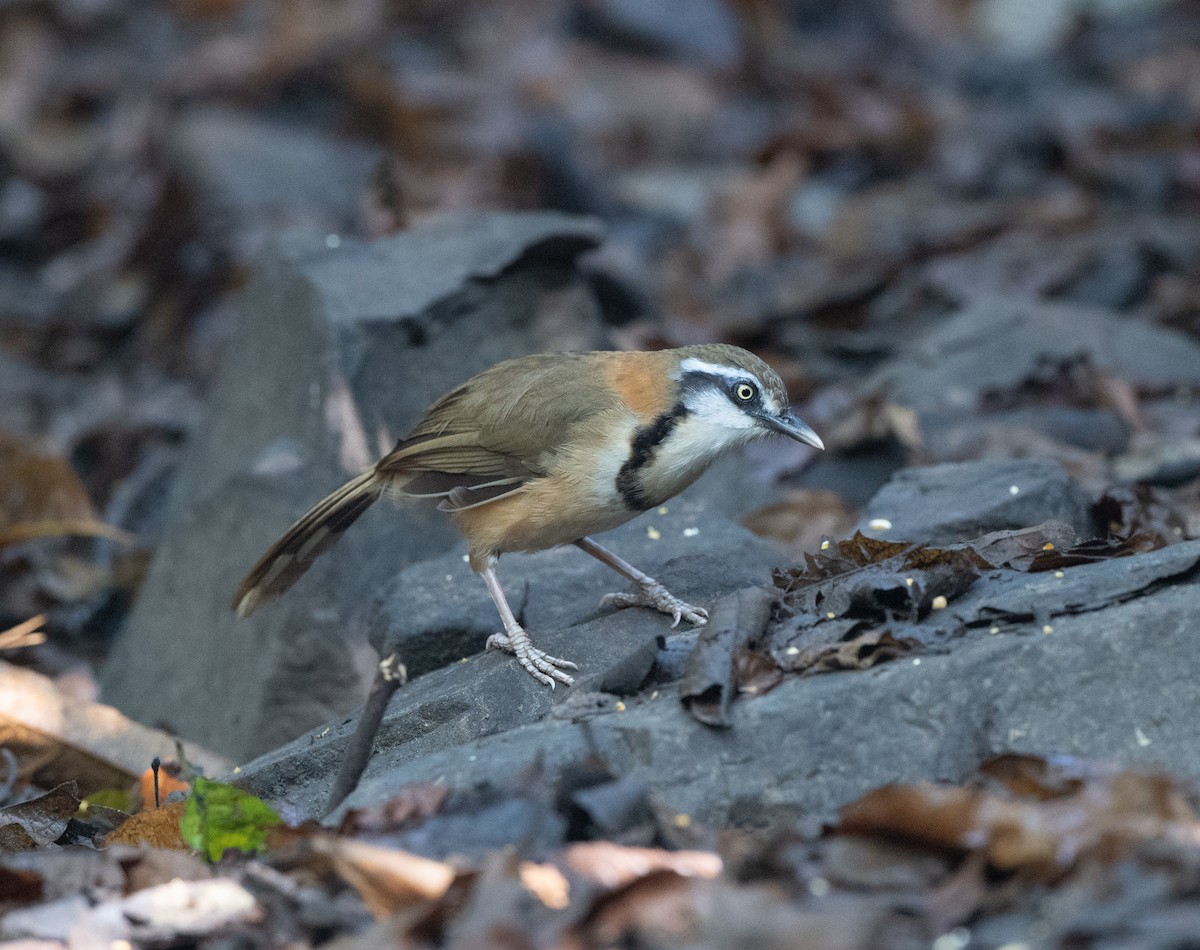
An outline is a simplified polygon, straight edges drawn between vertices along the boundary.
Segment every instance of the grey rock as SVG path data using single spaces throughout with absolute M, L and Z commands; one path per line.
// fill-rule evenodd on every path
M 986 392 L 1012 389 L 1035 375 L 1045 362 L 1070 361 L 1085 355 L 1097 366 L 1133 383 L 1167 387 L 1200 382 L 1200 344 L 1180 333 L 1096 308 L 992 296 L 962 311 L 920 339 L 880 370 L 868 383 L 869 388 L 884 387 L 893 402 L 912 407 L 921 413 L 950 410 L 975 411 Z
M 416 423 L 426 406 L 452 386 L 500 360 L 542 348 L 536 311 L 541 297 L 578 283 L 573 257 L 599 239 L 594 223 L 557 214 L 454 215 L 371 245 L 348 241 L 331 250 L 320 236 L 281 237 L 261 261 L 241 303 L 241 322 L 211 396 L 207 418 L 189 446 L 170 501 L 167 531 L 127 626 L 119 635 L 101 677 L 104 696 L 136 719 L 166 723 L 175 731 L 235 758 L 252 756 L 358 704 L 374 658 L 364 637 L 372 599 L 405 564 L 448 550 L 459 537 L 442 513 L 414 506 L 400 513 L 377 504 L 286 597 L 241 623 L 228 606 L 241 576 L 290 522 L 324 494 L 366 466 Z M 593 307 L 580 317 L 593 328 L 595 346 L 603 342 Z
M 698 606 L 709 604 L 720 592 L 769 581 L 769 569 L 780 559 L 773 547 L 713 511 L 711 504 L 681 497 L 612 531 L 596 536 L 597 541 L 666 585 L 673 593 Z M 482 581 L 470 570 L 461 545 L 451 553 L 413 565 L 397 576 L 385 594 L 371 626 L 371 641 L 382 657 L 396 651 L 412 676 L 424 673 L 479 651 L 489 635 L 501 629 L 497 612 Z M 530 554 L 511 554 L 502 559 L 497 570 L 511 607 L 540 647 L 541 631 L 562 629 L 595 620 L 607 614 L 598 605 L 604 594 L 630 586 L 619 574 L 573 546 Z
M 579 13 L 585 27 L 595 34 L 656 50 L 716 67 L 733 67 L 739 59 L 741 46 L 739 24 L 732 10 L 723 0 L 588 0 L 580 5 Z
M 1056 441 L 1089 451 L 1112 453 L 1123 451 L 1129 442 L 1130 426 L 1113 411 L 1051 406 L 1021 409 L 984 416 L 979 421 L 987 426 L 999 424 L 1017 428 L 1034 430 Z
M 252 253 L 272 231 L 285 228 L 306 228 L 334 232 L 345 232 L 357 218 L 359 200 L 379 153 L 374 149 L 307 129 L 220 108 L 202 107 L 183 113 L 171 130 L 169 144 L 172 160 L 206 205 L 204 219 L 226 245 L 233 234 L 236 250 L 243 254 Z
M 1093 534 L 1088 497 L 1055 461 L 1047 459 L 1018 460 L 988 460 L 904 469 L 897 473 L 868 504 L 859 528 L 867 535 L 884 539 L 944 544 L 973 539 L 993 531 L 1029 527 L 1052 519 L 1071 526 L 1082 539 Z M 871 527 L 885 520 L 891 527 Z
M 1172 435 L 1157 441 L 1140 452 L 1119 456 L 1113 460 L 1113 474 L 1122 482 L 1138 482 L 1175 487 L 1200 477 L 1200 438 L 1177 436 Z
M 1007 624 L 994 636 L 982 628 L 945 650 L 859 672 L 788 679 L 766 695 L 733 703 L 730 730 L 707 730 L 683 711 L 674 687 L 661 687 L 577 722 L 543 715 L 552 699 L 521 679 L 502 681 L 494 673 L 507 662 L 488 657 L 429 675 L 398 695 L 363 782 L 346 804 L 354 808 L 387 799 L 409 782 L 436 781 L 468 789 L 482 782 L 503 785 L 525 764 L 540 762 L 547 781 L 594 753 L 623 781 L 646 784 L 654 801 L 706 823 L 762 824 L 772 819 L 830 818 L 837 807 L 881 784 L 920 779 L 960 781 L 985 757 L 1003 752 L 1065 753 L 1187 774 L 1200 771 L 1200 757 L 1190 725 L 1200 713 L 1200 693 L 1191 688 L 1194 618 L 1200 606 L 1200 541 L 1069 571 L 1086 579 L 1076 585 L 1076 601 L 1059 600 L 1050 636 L 1036 622 Z M 254 791 L 319 806 L 347 726 L 260 759 L 243 770 L 243 779 Z M 573 649 L 596 657 L 610 637 L 638 636 L 625 624 L 656 626 L 655 618 L 626 612 L 547 639 L 552 648 L 570 636 Z M 485 677 L 448 716 L 440 712 L 431 694 L 453 689 L 454 679 Z M 512 694 L 498 707 L 493 688 L 514 689 L 529 701 L 518 711 Z M 976 584 L 982 597 L 997 579 L 987 576 Z M 1119 591 L 1123 572 L 1142 579 Z

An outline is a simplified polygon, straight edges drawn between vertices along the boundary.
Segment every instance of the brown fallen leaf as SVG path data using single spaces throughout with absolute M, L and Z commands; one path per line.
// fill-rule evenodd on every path
M 711 210 L 705 276 L 710 283 L 719 284 L 741 270 L 762 268 L 785 246 L 791 235 L 786 211 L 790 197 L 805 175 L 806 161 L 793 150 L 780 149 L 759 169 L 725 188 L 713 203 Z
M 625 887 L 597 902 L 579 928 L 592 939 L 584 943 L 582 937 L 579 945 L 604 947 L 649 945 L 666 946 L 679 945 L 680 938 L 694 936 L 698 921 L 711 902 L 712 890 L 709 882 L 686 878 L 669 872 L 661 871 L 635 879 Z
M 179 801 L 154 809 L 144 810 L 130 817 L 104 839 L 106 846 L 125 845 L 191 851 L 180 834 L 180 823 L 187 801 Z
M 629 847 L 610 842 L 598 841 L 580 843 L 570 846 L 564 854 L 563 860 L 566 867 L 583 878 L 607 889 L 615 889 L 623 887 L 636 880 L 658 872 L 668 871 L 682 877 L 715 878 L 722 872 L 722 860 L 714 853 L 699 851 L 669 851 L 653 848 Z
M 698 721 L 710 726 L 725 727 L 731 726 L 730 707 L 739 688 L 737 657 L 739 649 L 762 635 L 767 626 L 775 596 L 773 592 L 764 588 L 750 587 L 735 592 L 718 601 L 693 650 L 687 658 L 679 689 L 680 701 Z
M 1072 547 L 1076 542 L 1075 530 L 1061 521 L 1048 521 L 1029 528 L 1003 530 L 990 533 L 964 545 L 971 548 L 985 561 L 993 566 L 1028 571 L 1035 558 L 1044 553 Z
M 1118 859 L 1141 841 L 1164 840 L 1195 847 L 1200 841 L 1200 822 L 1173 778 L 1129 771 L 1077 771 L 1082 777 L 1078 786 L 1065 785 L 1049 797 L 1043 780 L 1030 781 L 1030 774 L 1050 775 L 1060 766 L 1036 769 L 1028 761 L 989 767 L 1008 776 L 1008 785 L 997 783 L 995 790 L 939 785 L 927 782 L 881 787 L 842 808 L 837 833 L 892 837 L 930 847 L 982 853 L 993 867 L 1005 871 L 1022 871 L 1050 880 L 1072 867 L 1085 854 L 1109 861 Z
M 325 833 L 316 833 L 311 840 L 312 851 L 330 860 L 338 875 L 358 891 L 370 911 L 378 918 L 383 918 L 409 907 L 437 900 L 444 896 L 460 873 L 450 864 L 425 858 L 399 849 L 383 847 Z
M 1102 530 L 1119 538 L 1130 539 L 1142 535 L 1153 541 L 1156 548 L 1181 542 L 1185 537 L 1186 519 L 1177 509 L 1167 492 L 1150 485 L 1139 484 L 1110 487 L 1092 506 L 1093 521 Z
M 570 905 L 570 884 L 560 869 L 551 864 L 538 864 L 531 862 L 522 862 L 519 867 L 519 875 L 522 885 L 546 907 L 561 909 Z
M 39 452 L 30 445 L 7 436 L 0 436 L 0 518 L 0 532 L 11 530 L 14 525 L 46 523 L 95 524 L 98 519 L 87 492 L 79 478 L 66 460 Z
M 784 605 L 795 612 L 829 617 L 866 619 L 884 621 L 897 614 L 915 620 L 926 615 L 941 598 L 948 602 L 966 591 L 982 573 L 992 566 L 968 547 L 940 549 L 922 545 L 869 538 L 858 532 L 850 539 L 823 544 L 817 552 L 804 554 L 804 566 L 774 572 L 775 585 L 784 591 Z
M 36 798 L 0 809 L 0 852 L 9 853 L 43 847 L 53 843 L 63 834 L 71 817 L 76 813 L 80 804 L 77 785 L 73 782 L 67 782 Z
M 913 638 L 897 637 L 888 629 L 868 631 L 848 640 L 811 648 L 792 654 L 785 649 L 779 661 L 783 671 L 810 674 L 848 670 L 863 670 L 897 658 L 911 652 L 921 645 Z

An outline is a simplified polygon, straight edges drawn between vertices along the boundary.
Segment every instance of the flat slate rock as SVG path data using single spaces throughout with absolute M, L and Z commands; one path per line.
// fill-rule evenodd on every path
M 279 602 L 262 607 L 249 621 L 237 621 L 229 604 L 240 577 L 302 511 L 388 450 L 442 392 L 498 361 L 546 348 L 538 309 L 547 296 L 574 301 L 585 344 L 605 343 L 598 312 L 573 264 L 576 256 L 600 238 L 595 222 L 554 213 L 520 214 L 451 215 L 369 245 L 347 240 L 332 250 L 321 235 L 281 236 L 260 260 L 240 305 L 241 321 L 209 400 L 204 424 L 191 440 L 174 485 L 165 534 L 129 622 L 117 637 L 101 679 L 104 698 L 139 720 L 161 725 L 238 760 L 263 752 L 359 704 L 376 659 L 365 638 L 372 601 L 403 566 L 450 549 L 459 537 L 445 516 L 429 507 L 377 505 Z
M 1066 753 L 1181 774 L 1200 773 L 1200 754 L 1191 725 L 1200 713 L 1200 693 L 1191 687 L 1195 616 L 1200 609 L 1200 540 L 1144 554 L 1068 569 L 1064 578 L 999 571 L 981 577 L 973 591 L 950 606 L 952 610 L 1006 598 L 1017 583 L 1076 589 L 1052 608 L 1052 630 L 1012 612 L 994 634 L 985 626 L 949 644 L 864 671 L 789 678 L 764 695 L 733 702 L 731 728 L 716 730 L 701 725 L 681 707 L 677 684 L 658 684 L 617 704 L 597 704 L 589 716 L 554 715 L 557 696 L 518 675 L 510 660 L 488 655 L 422 677 L 396 695 L 363 782 L 343 807 L 360 807 L 385 800 L 411 782 L 441 782 L 455 788 L 511 787 L 521 770 L 536 763 L 548 784 L 594 754 L 621 780 L 648 788 L 652 800 L 706 824 L 761 826 L 772 820 L 829 819 L 840 805 L 881 784 L 921 779 L 960 781 L 984 758 L 1003 752 Z M 322 735 L 306 738 L 246 766 L 240 779 L 258 794 L 290 800 L 318 813 L 352 723 L 348 721 Z M 570 651 L 597 677 L 574 688 L 583 698 L 604 687 L 613 656 L 639 654 L 665 624 L 645 611 L 625 611 L 539 637 L 546 649 Z M 973 623 L 987 618 L 969 611 Z
M 1132 383 L 1167 387 L 1200 383 L 1200 343 L 1181 333 L 1093 307 L 994 296 L 966 308 L 914 342 L 869 380 L 867 388 L 887 391 L 889 400 L 924 413 L 942 410 L 977 411 L 985 394 L 1011 390 L 1045 370 L 1043 366 L 1086 357 L 1096 366 Z
M 170 129 L 168 141 L 172 161 L 205 204 L 203 219 L 226 243 L 233 234 L 241 252 L 258 247 L 271 231 L 289 228 L 309 228 L 337 233 L 348 230 L 358 217 L 360 199 L 368 185 L 371 168 L 381 159 L 379 150 L 314 132 L 309 128 L 253 117 L 229 109 L 200 106 L 184 111 Z
M 910 541 L 941 545 L 970 540 L 994 531 L 1030 527 L 1052 519 L 1069 525 L 1082 540 L 1094 534 L 1088 497 L 1055 460 L 1046 459 L 985 460 L 902 469 L 869 501 L 859 527 L 866 535 L 887 540 Z

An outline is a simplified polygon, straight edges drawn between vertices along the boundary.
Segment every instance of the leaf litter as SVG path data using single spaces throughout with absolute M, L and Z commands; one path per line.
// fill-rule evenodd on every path
M 1197 335 L 1195 241 L 1172 223 L 1195 205 L 1195 58 L 1178 8 L 1149 14 L 1157 40 L 1086 17 L 1060 53 L 1087 81 L 1054 75 L 1008 102 L 964 4 L 891 4 L 892 32 L 817 39 L 772 3 L 738 5 L 743 63 L 706 71 L 679 49 L 600 35 L 538 3 L 501 18 L 471 6 L 189 1 L 149 13 L 117 0 L 97 4 L 33 3 L 1 19 L 0 276 L 5 291 L 0 361 L 4 428 L 42 455 L 33 480 L 10 466 L 0 485 L 34 485 L 29 506 L 6 524 L 3 603 L 26 663 L 50 663 L 52 641 L 95 627 L 101 610 L 62 610 L 137 587 L 91 543 L 144 534 L 135 512 L 153 508 L 196 399 L 170 393 L 206 387 L 226 325 L 220 296 L 239 283 L 256 223 L 214 226 L 168 144 L 173 123 L 202 99 L 252 118 L 281 111 L 320 116 L 318 135 L 366 138 L 386 150 L 385 174 L 360 183 L 365 207 L 346 233 L 382 234 L 446 207 L 546 207 L 608 211 L 613 176 L 704 159 L 733 169 L 671 204 L 622 210 L 616 234 L 643 234 L 630 313 L 611 315 L 623 339 L 667 344 L 730 338 L 793 357 L 792 391 L 820 400 L 844 386 L 851 408 L 822 429 L 846 456 L 892 444 L 908 459 L 941 460 L 921 415 L 857 383 L 910 332 L 951 308 L 994 295 L 1089 301 Z M 416 789 L 332 834 L 374 850 L 342 849 L 342 866 L 379 869 L 375 932 L 362 893 L 315 849 L 270 842 L 258 857 L 225 856 L 213 867 L 188 852 L 92 845 L 76 831 L 0 861 L 6 929 L 41 900 L 66 901 L 42 918 L 89 924 L 111 940 L 261 943 L 263 933 L 302 947 L 336 937 L 365 946 L 775 946 L 780 938 L 818 947 L 960 946 L 967 927 L 984 944 L 1015 943 L 1003 920 L 1038 921 L 1045 942 L 1152 944 L 1133 919 L 1168 935 L 1185 927 L 1195 855 L 1189 788 L 1138 774 L 1033 758 L 961 786 L 914 786 L 853 813 L 875 825 L 802 838 L 785 829 L 766 841 L 732 832 L 693 861 L 720 874 L 701 875 L 675 850 L 682 829 L 634 789 L 597 784 L 584 823 L 577 793 L 538 813 L 586 836 L 636 837 L 640 844 L 596 849 L 582 871 L 576 838 L 524 854 L 416 855 L 416 833 L 505 804 Z M 788 675 L 865 668 L 969 634 L 1004 610 L 1023 618 L 1036 600 L 1056 611 L 1086 610 L 1195 570 L 1186 550 L 1125 585 L 1108 567 L 1155 555 L 1198 531 L 1200 503 L 1193 483 L 1165 496 L 1183 523 L 1142 491 L 1100 503 L 1101 538 L 1076 540 L 1052 525 L 994 536 L 962 553 L 835 546 L 809 577 L 780 584 L 778 613 L 762 630 L 728 625 L 707 649 L 718 718 Z M 1111 412 L 1137 432 L 1196 396 L 1136 386 L 1067 353 L 1002 392 L 983 392 L 984 412 L 1064 407 Z M 758 527 L 804 549 L 806 522 L 827 517 L 839 537 L 847 515 L 829 498 L 769 513 Z M 1101 462 L 1024 431 L 976 444 L 1001 454 L 1059 453 L 1093 475 Z M 932 81 L 910 65 L 909 45 L 975 64 L 963 78 Z M 32 792 L 22 804 L 46 838 L 62 816 Z M 764 471 L 795 476 L 813 461 L 809 452 L 760 460 Z M 148 812 L 176 837 L 182 803 Z M 1047 874 L 1068 912 L 1047 921 Z M 91 881 L 64 873 L 63 856 L 94 866 Z M 1128 868 L 1159 889 L 1137 898 Z M 999 578 L 1047 585 L 1025 597 Z M 1066 595 L 1048 599 L 1061 571 Z M 44 628 L 50 644 L 23 641 Z
M 1187 906 L 1200 849 L 1199 787 L 1164 776 L 1074 758 L 1007 754 L 986 761 L 962 784 L 921 782 L 880 787 L 845 805 L 830 825 L 805 831 L 727 830 L 697 850 L 621 845 L 609 840 L 566 841 L 542 847 L 482 851 L 473 857 L 433 858 L 387 843 L 390 834 L 432 820 L 428 787 L 401 789 L 394 805 L 371 818 L 371 830 L 329 830 L 310 822 L 271 831 L 264 851 L 207 862 L 190 851 L 109 845 L 104 851 L 54 848 L 50 843 L 0 858 L 0 933 L 9 938 L 36 933 L 65 944 L 70 928 L 93 927 L 115 939 L 167 941 L 202 938 L 244 941 L 258 928 L 311 940 L 319 906 L 322 932 L 341 934 L 342 946 L 375 946 L 382 937 L 411 947 L 536 945 L 551 947 L 659 946 L 758 945 L 785 933 L 818 950 L 925 945 L 957 926 L 984 944 L 1005 926 L 1040 927 L 1067 939 L 1083 918 L 1078 915 L 1047 916 L 1046 886 L 1083 908 L 1094 906 L 1110 938 L 1134 931 L 1134 921 L 1099 913 L 1106 900 L 1139 907 L 1140 921 L 1169 920 Z M 1135 867 L 1163 882 L 1152 896 L 1122 891 L 1120 883 Z M 86 880 L 90 903 L 72 899 Z M 41 803 L 61 821 L 66 806 Z

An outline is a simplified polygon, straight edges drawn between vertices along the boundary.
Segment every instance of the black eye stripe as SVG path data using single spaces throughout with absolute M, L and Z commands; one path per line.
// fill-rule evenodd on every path
M 694 391 L 711 388 L 719 391 L 736 404 L 742 406 L 762 400 L 762 388 L 758 382 L 750 379 L 731 379 L 727 376 L 699 371 L 690 371 L 682 375 L 681 386 L 682 391 Z M 752 393 L 743 399 L 737 392 L 743 387 L 749 387 Z

